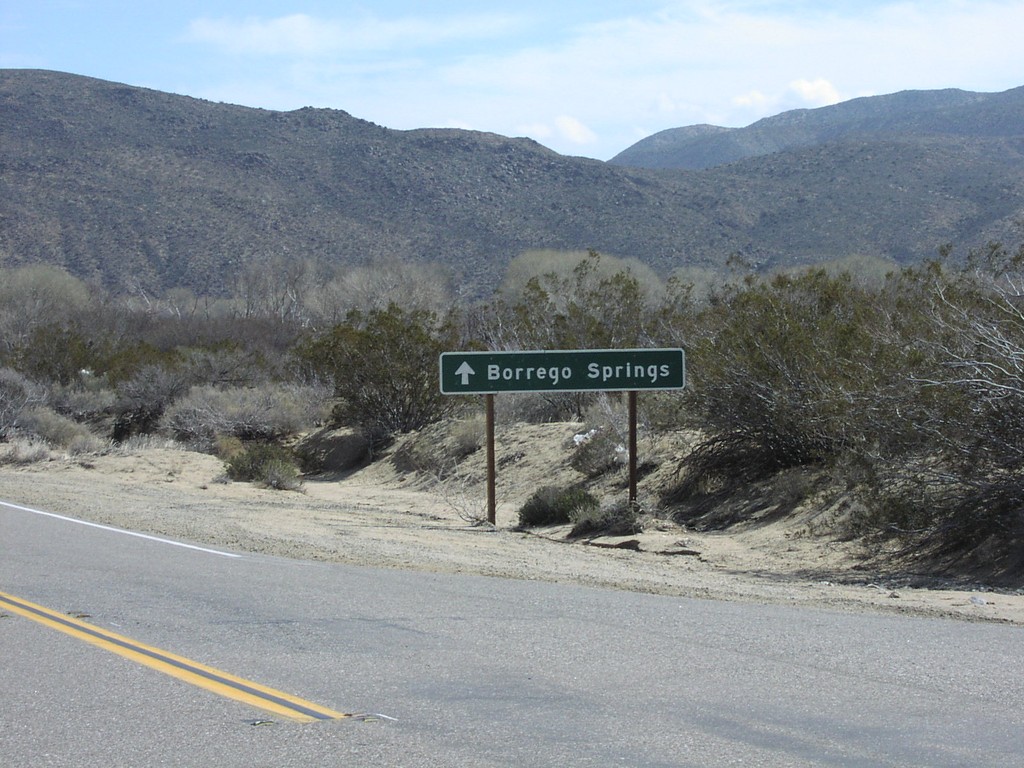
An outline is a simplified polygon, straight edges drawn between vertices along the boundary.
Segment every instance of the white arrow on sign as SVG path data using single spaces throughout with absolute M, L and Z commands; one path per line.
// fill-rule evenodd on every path
M 455 371 L 455 375 L 462 377 L 462 386 L 468 386 L 469 382 L 469 377 L 475 374 L 474 369 L 470 366 L 468 362 L 463 362 L 461 366 Z

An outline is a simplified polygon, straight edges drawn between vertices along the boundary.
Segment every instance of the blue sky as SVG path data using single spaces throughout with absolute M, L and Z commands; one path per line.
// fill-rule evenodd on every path
M 700 123 L 741 126 L 788 109 L 821 106 L 856 97 L 913 89 L 959 88 L 992 92 L 1024 85 L 1024 3 L 1020 0 L 792 0 L 519 0 L 515 2 L 377 0 L 373 2 L 189 0 L 155 3 L 102 0 L 3 0 L 0 4 L 0 66 L 58 70 L 234 104 L 283 110 L 310 106 L 335 108 L 391 128 L 454 127 L 531 137 L 559 152 L 607 159 L 642 138 L 662 129 Z

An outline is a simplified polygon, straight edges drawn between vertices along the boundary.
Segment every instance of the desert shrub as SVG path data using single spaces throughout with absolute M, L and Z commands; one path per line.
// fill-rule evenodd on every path
M 495 417 L 497 422 L 504 424 L 519 423 L 540 424 L 582 420 L 587 407 L 593 402 L 594 392 L 537 392 L 535 393 L 508 393 L 496 398 L 495 405 Z
M 390 458 L 391 463 L 397 471 L 404 473 L 421 473 L 433 476 L 440 477 L 446 474 L 446 469 L 455 463 L 438 441 L 421 433 L 401 438 L 395 446 Z
M 523 528 L 563 524 L 571 522 L 574 515 L 579 515 L 599 507 L 599 502 L 595 497 L 584 489 L 577 487 L 560 488 L 556 486 L 544 486 L 536 491 L 523 505 L 518 512 L 518 526 Z
M 256 443 L 233 455 L 226 462 L 226 474 L 231 480 L 252 482 L 268 488 L 279 490 L 298 490 L 301 486 L 298 468 L 293 454 L 287 449 L 274 443 Z
M 189 381 L 198 384 L 207 384 L 225 387 L 243 387 L 256 386 L 267 381 L 272 366 L 259 351 L 243 347 L 239 341 L 225 340 L 204 345 L 200 347 L 190 347 L 178 350 L 179 366 L 186 374 Z
M 37 406 L 25 410 L 21 416 L 19 427 L 21 432 L 38 437 L 54 447 L 69 449 L 73 447 L 75 452 L 84 452 L 98 449 L 105 444 L 85 426 L 44 406 Z
M 164 413 L 171 404 L 188 393 L 191 387 L 202 385 L 224 388 L 251 388 L 265 386 L 267 375 L 265 364 L 258 353 L 240 348 L 236 343 L 224 341 L 201 347 L 188 347 L 161 354 L 134 354 L 129 362 L 124 362 L 117 377 L 112 370 L 108 377 L 117 383 L 113 410 L 116 415 L 113 432 L 114 440 L 123 440 L 132 435 L 150 433 L 158 429 Z M 147 344 L 133 346 L 136 351 L 148 349 Z
M 629 420 L 627 403 L 621 396 L 605 393 L 597 393 L 586 411 L 583 431 L 573 437 L 573 451 L 569 461 L 570 466 L 590 478 L 595 478 L 615 469 L 623 467 L 628 462 Z M 645 427 L 641 422 L 637 426 L 638 437 Z
M 352 469 L 365 464 L 371 455 L 369 443 L 359 430 L 348 428 L 336 429 L 327 427 L 308 435 L 295 445 L 293 450 L 304 473 L 340 472 Z
M 112 437 L 119 442 L 133 435 L 153 433 L 158 427 L 161 419 L 169 406 L 188 391 L 190 381 L 179 369 L 162 365 L 146 365 L 118 384 L 114 406 L 115 418 Z
M 99 422 L 115 412 L 116 394 L 101 377 L 83 376 L 79 383 L 67 386 L 59 385 L 51 386 L 46 400 L 48 405 L 57 412 L 79 422 Z
M 575 508 L 570 514 L 570 521 L 573 525 L 569 537 L 578 537 L 597 534 L 608 535 L 631 535 L 639 532 L 642 528 L 640 517 L 640 508 L 637 504 L 624 501 L 609 506 L 587 505 Z
M 584 253 L 533 252 L 520 256 L 512 263 L 498 298 L 481 322 L 482 341 L 492 349 L 571 349 L 632 347 L 645 344 L 651 336 L 654 308 L 660 303 L 664 288 L 650 269 L 638 263 L 601 255 L 594 250 Z
M 444 421 L 429 425 L 418 431 L 402 437 L 396 443 L 390 457 L 391 464 L 400 472 L 426 475 L 436 480 L 445 480 L 457 471 L 459 463 L 477 451 L 484 445 L 486 429 L 484 415 L 476 415 L 464 419 Z
M 898 284 L 904 306 L 912 303 L 920 320 L 908 329 L 913 335 L 914 365 L 907 371 L 913 394 L 902 401 L 898 419 L 910 425 L 920 438 L 899 453 L 889 451 L 879 463 L 870 496 L 869 513 L 875 526 L 901 534 L 914 544 L 927 543 L 933 550 L 970 552 L 986 541 L 998 541 L 1001 549 L 1024 546 L 1024 344 L 1024 246 L 1013 252 L 994 242 L 981 251 L 972 253 L 964 270 L 933 263 L 903 273 Z M 992 562 L 992 551 L 983 556 Z
M 905 395 L 909 349 L 900 336 L 891 306 L 883 306 L 882 297 L 844 275 L 832 276 L 819 269 L 793 275 L 780 275 L 767 279 L 751 277 L 716 294 L 702 317 L 705 332 L 687 352 L 692 364 L 687 403 L 699 416 L 707 436 L 682 463 L 680 484 L 666 493 L 666 502 L 675 504 L 697 495 L 722 495 L 790 467 L 831 463 L 848 454 L 869 455 L 883 443 L 895 446 L 916 430 L 896 418 Z
M 310 307 L 315 321 L 322 325 L 333 325 L 344 321 L 346 315 L 353 310 L 365 313 L 385 310 L 392 304 L 413 310 L 441 312 L 452 303 L 450 274 L 441 266 L 436 264 L 406 261 L 392 258 L 382 258 L 363 265 L 339 269 L 338 273 L 315 288 L 310 294 Z
M 246 445 L 241 439 L 233 435 L 220 434 L 214 438 L 213 453 L 220 458 L 227 461 L 246 450 Z
M 486 440 L 486 418 L 480 414 L 455 421 L 451 428 L 450 432 L 454 450 L 454 456 L 455 460 L 461 460 L 481 449 L 484 445 Z
M 438 359 L 441 352 L 456 348 L 458 330 L 453 317 L 440 317 L 429 311 L 404 309 L 392 303 L 386 310 L 374 310 L 366 314 L 352 312 L 346 322 L 305 341 L 294 349 L 296 362 L 308 380 L 330 380 L 340 401 L 333 414 L 339 425 L 359 426 L 376 447 L 386 444 L 397 434 L 418 430 L 451 414 L 459 405 L 459 399 L 440 394 L 437 378 Z
M 183 451 L 188 449 L 170 437 L 153 434 L 134 435 L 119 443 L 112 444 L 108 449 L 113 453 L 131 455 L 149 450 L 174 450 Z
M 624 466 L 628 459 L 626 449 L 619 437 L 613 430 L 605 427 L 596 427 L 580 434 L 568 462 L 572 468 L 590 478 L 596 478 L 610 471 Z
M 280 384 L 266 384 L 258 387 L 226 389 L 208 385 L 193 387 L 188 394 L 172 404 L 167 410 L 161 422 L 163 427 L 181 441 L 194 444 L 206 450 L 211 449 L 219 435 L 230 435 L 244 441 L 270 441 L 295 434 L 314 425 L 325 415 L 328 397 L 323 388 L 317 387 Z
M 639 417 L 654 432 L 672 431 L 687 426 L 693 427 L 699 425 L 699 420 L 689 407 L 685 395 L 679 392 L 645 392 L 640 398 L 638 403 Z
M 23 267 L 0 270 L 0 356 L 24 347 L 34 329 L 43 325 L 68 322 L 86 307 L 90 299 L 90 292 L 85 283 L 58 267 L 39 264 Z
M 21 415 L 28 407 L 43 401 L 44 395 L 43 389 L 35 384 L 22 374 L 9 368 L 0 368 L 0 439 L 6 439 L 18 425 Z
M 146 368 L 175 368 L 179 362 L 178 353 L 175 349 L 164 350 L 142 339 L 122 338 L 115 342 L 105 339 L 97 339 L 95 330 L 90 343 L 97 354 L 93 364 L 92 373 L 101 374 L 110 385 L 117 385 L 130 379 Z
M 78 380 L 81 371 L 99 368 L 99 353 L 87 334 L 76 326 L 50 323 L 34 327 L 29 333 L 27 340 L 14 351 L 13 357 L 16 368 L 35 381 L 56 383 L 67 385 Z
M 0 445 L 0 464 L 25 465 L 51 460 L 51 449 L 45 441 L 32 436 L 24 437 L 18 436 L 5 443 Z

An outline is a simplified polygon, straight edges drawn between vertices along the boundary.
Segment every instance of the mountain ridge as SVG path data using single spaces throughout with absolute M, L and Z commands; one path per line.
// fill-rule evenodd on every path
M 716 126 L 689 126 L 661 131 L 634 144 L 611 159 L 612 164 L 634 167 L 701 170 L 765 154 L 815 145 L 844 138 L 885 137 L 894 134 L 923 136 L 933 134 L 1003 136 L 1020 134 L 1019 116 L 1024 105 L 1024 86 L 997 93 L 980 93 L 954 89 L 926 91 L 904 91 L 892 94 L 858 98 L 821 108 L 792 110 L 761 119 L 743 128 L 724 128 Z M 1012 117 L 994 120 L 1006 106 L 1006 101 L 1013 105 Z M 966 108 L 980 106 L 969 119 Z M 972 126 L 976 127 L 974 132 L 964 132 Z
M 750 157 L 707 170 L 648 169 L 560 155 L 529 139 L 454 129 L 392 130 L 335 110 L 306 108 L 280 112 L 217 103 L 69 74 L 37 70 L 0 70 L 0 267 L 46 262 L 120 290 L 137 288 L 158 292 L 181 286 L 213 296 L 230 293 L 243 266 L 272 259 L 309 258 L 335 267 L 388 258 L 437 263 L 451 272 L 463 295 L 482 296 L 493 290 L 511 259 L 529 249 L 594 250 L 643 261 L 664 275 L 679 267 L 721 268 L 736 253 L 758 268 L 811 263 L 864 252 L 906 263 L 932 255 L 946 242 L 972 246 L 990 239 L 1012 239 L 1024 214 L 1024 137 L 1000 134 L 986 137 L 897 135 L 884 141 L 852 138 Z M 706 138 L 733 134 L 701 129 Z M 1018 115 L 1007 105 L 1006 125 Z

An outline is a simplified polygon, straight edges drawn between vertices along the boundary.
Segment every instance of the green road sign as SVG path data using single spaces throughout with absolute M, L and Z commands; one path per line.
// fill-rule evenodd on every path
M 620 349 L 616 350 L 581 350 L 494 352 L 447 352 L 440 355 L 440 392 L 450 395 L 515 392 L 668 390 L 684 388 L 685 382 L 685 358 L 683 349 Z

